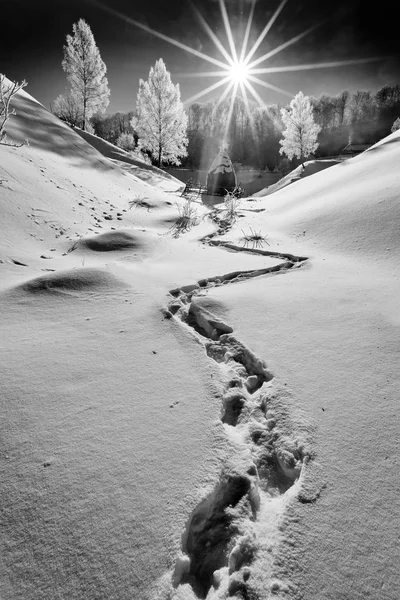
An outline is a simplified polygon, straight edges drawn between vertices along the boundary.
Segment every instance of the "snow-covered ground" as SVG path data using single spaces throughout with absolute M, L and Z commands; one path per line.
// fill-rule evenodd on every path
M 399 599 L 398 569 L 400 524 L 399 473 L 399 254 L 400 132 L 393 134 L 360 156 L 300 180 L 264 199 L 242 200 L 235 222 L 228 224 L 197 203 L 197 225 L 177 238 L 171 229 L 184 202 L 175 192 L 172 179 L 118 155 L 118 151 L 72 131 L 23 91 L 18 96 L 8 134 L 14 141 L 29 138 L 29 147 L 0 147 L 0 284 L 2 441 L 1 446 L 1 597 L 14 600 L 95 599 L 185 600 L 234 598 L 316 600 Z

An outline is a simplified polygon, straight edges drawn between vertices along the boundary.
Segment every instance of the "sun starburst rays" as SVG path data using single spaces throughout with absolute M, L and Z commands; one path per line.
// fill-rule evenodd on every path
M 248 64 L 250 60 L 260 45 L 263 41 L 280 13 L 288 0 L 283 0 L 280 4 L 257 39 L 255 43 L 245 59 L 245 63 Z
M 225 0 L 218 0 L 222 20 L 229 48 L 225 46 L 195 6 L 191 4 L 194 12 L 207 35 L 226 62 L 193 48 L 142 23 L 123 14 L 98 0 L 90 1 L 111 14 L 138 28 L 195 56 L 216 66 L 219 70 L 179 74 L 181 77 L 214 78 L 220 79 L 216 83 L 205 88 L 184 101 L 187 105 L 209 94 L 226 85 L 226 89 L 222 93 L 218 101 L 218 105 L 231 94 L 231 103 L 229 107 L 233 106 L 239 90 L 246 107 L 246 111 L 250 114 L 249 102 L 247 92 L 249 92 L 259 105 L 265 106 L 264 101 L 254 88 L 252 83 L 286 96 L 294 96 L 290 92 L 256 76 L 291 72 L 331 68 L 375 62 L 387 57 L 377 57 L 338 61 L 280 66 L 261 66 L 268 60 L 299 41 L 324 24 L 326 21 L 317 23 L 274 48 L 270 49 L 258 58 L 252 60 L 257 51 L 265 41 L 269 32 L 289 0 L 281 0 L 278 6 L 250 49 L 248 50 L 249 41 L 253 23 L 256 0 L 251 0 L 249 12 L 241 45 L 236 42 L 231 27 L 226 6 Z

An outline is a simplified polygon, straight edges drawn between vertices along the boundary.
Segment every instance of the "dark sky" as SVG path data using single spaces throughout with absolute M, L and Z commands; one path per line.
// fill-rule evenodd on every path
M 183 43 L 221 60 L 222 56 L 212 43 L 195 15 L 189 0 L 35 0 L 0 0 L 0 19 L 2 33 L 0 37 L 0 71 L 15 80 L 27 79 L 29 86 L 26 90 L 47 106 L 58 94 L 68 92 L 68 83 L 61 66 L 65 36 L 72 31 L 72 23 L 83 17 L 90 25 L 103 60 L 107 64 L 111 101 L 107 112 L 134 110 L 139 78 L 147 79 L 150 67 L 162 56 L 174 83 L 180 82 L 183 101 L 215 82 L 215 78 L 200 79 L 184 77 L 185 73 L 214 70 L 219 68 L 156 37 L 100 7 L 100 3 Z M 376 56 L 387 56 L 385 60 L 368 64 L 270 75 L 260 77 L 294 94 L 300 90 L 309 95 L 335 94 L 344 89 L 368 89 L 375 91 L 387 83 L 400 83 L 400 72 L 398 22 L 393 12 L 393 0 L 386 0 L 373 4 L 373 11 L 364 0 L 350 0 L 340 3 L 311 0 L 289 0 L 254 56 L 256 58 L 314 25 L 321 23 L 320 27 L 295 44 L 270 59 L 269 66 L 355 59 Z M 250 0 L 225 0 L 235 38 L 241 41 L 250 7 Z M 195 5 L 227 48 L 218 0 L 194 0 Z M 249 46 L 255 41 L 280 2 L 274 0 L 257 0 Z M 286 104 L 288 98 L 257 86 L 257 90 L 265 102 Z M 200 101 L 211 99 L 212 93 Z M 219 96 L 222 88 L 213 95 Z

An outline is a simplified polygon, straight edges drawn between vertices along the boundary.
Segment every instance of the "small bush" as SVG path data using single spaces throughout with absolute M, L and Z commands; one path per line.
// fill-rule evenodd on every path
M 237 221 L 238 216 L 238 212 L 240 207 L 240 199 L 235 196 L 233 192 L 227 192 L 226 197 L 225 195 L 224 202 L 225 206 L 223 210 L 223 219 L 231 224 Z
M 194 226 L 198 223 L 198 214 L 196 208 L 192 204 L 191 200 L 189 199 L 181 206 L 177 205 L 179 215 L 177 220 L 174 224 L 170 229 L 174 237 L 178 237 L 180 234 L 190 230 Z
M 270 245 L 267 239 L 267 235 L 262 235 L 261 231 L 258 232 L 250 228 L 250 233 L 245 233 L 242 229 L 244 244 L 246 247 L 252 244 L 252 248 L 261 248 L 265 245 Z
M 129 208 L 140 207 L 145 208 L 149 211 L 152 206 L 148 201 L 147 203 L 148 197 L 143 195 L 137 194 L 134 199 L 129 202 Z
M 117 139 L 116 141 L 116 145 L 122 149 L 126 151 L 131 151 L 135 150 L 136 146 L 136 143 L 134 137 L 132 133 L 121 133 Z

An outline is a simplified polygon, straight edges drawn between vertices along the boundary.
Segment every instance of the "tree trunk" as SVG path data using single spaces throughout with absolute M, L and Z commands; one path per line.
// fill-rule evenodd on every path
M 82 127 L 85 132 L 86 130 L 86 97 L 84 97 L 83 104 L 83 120 Z

